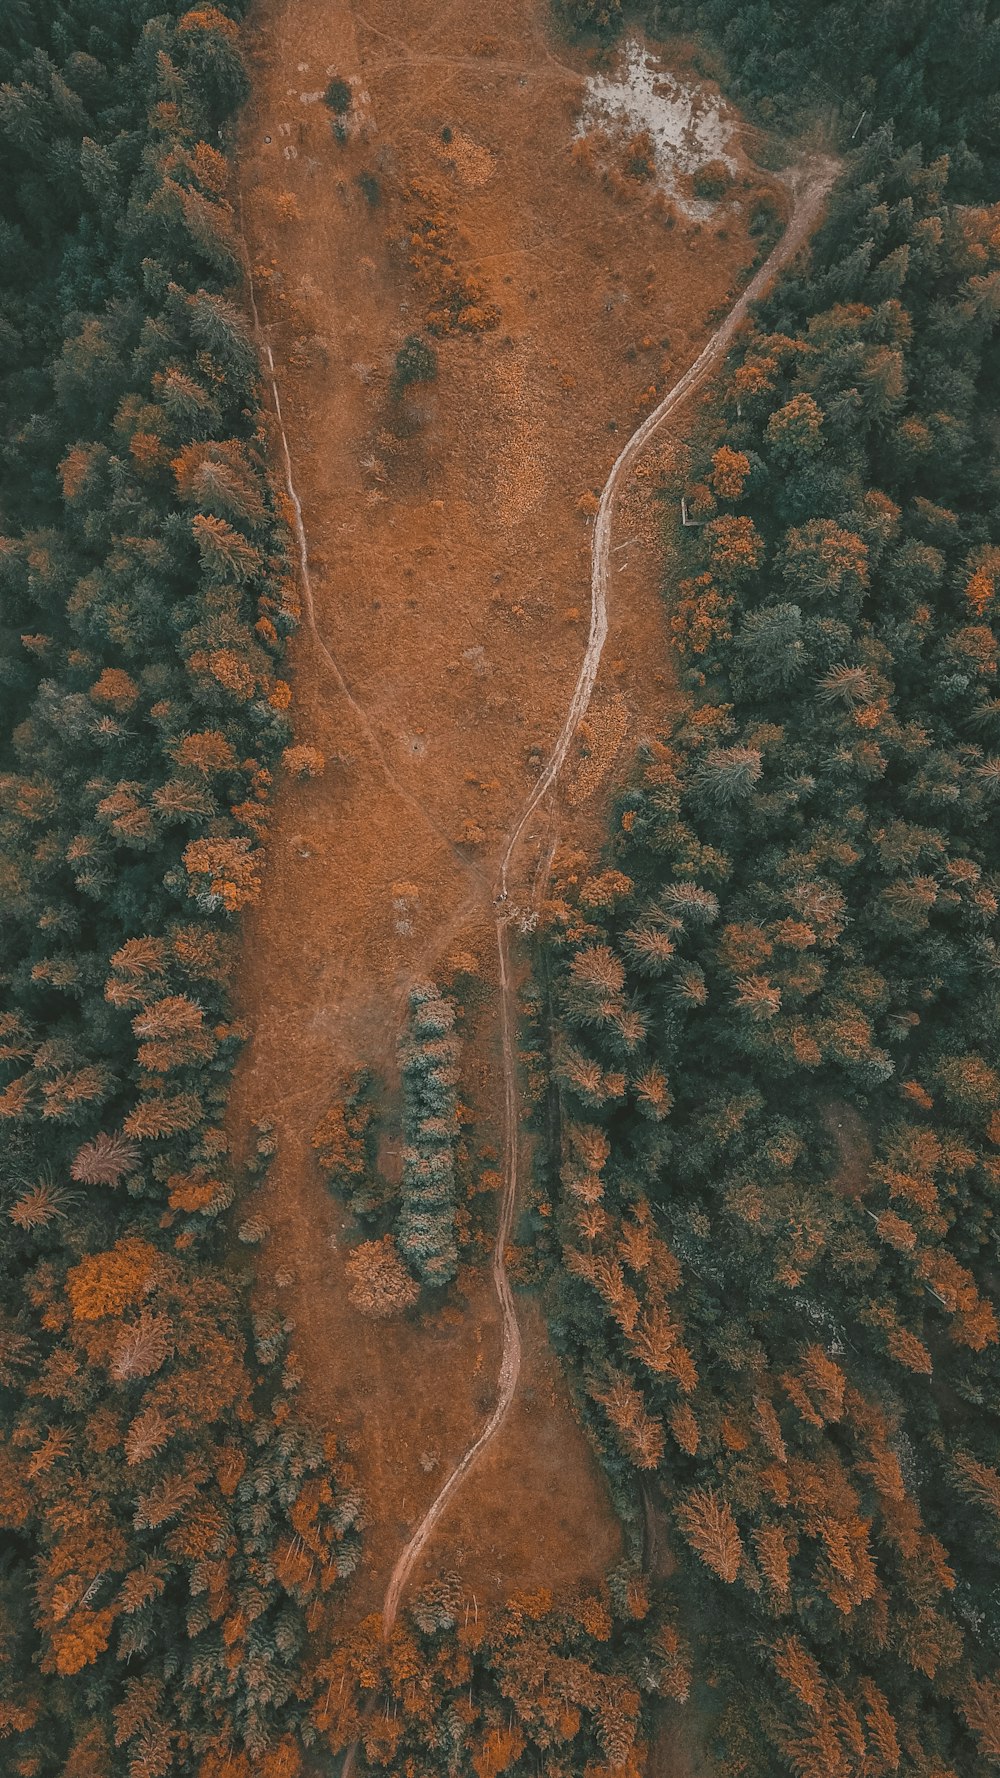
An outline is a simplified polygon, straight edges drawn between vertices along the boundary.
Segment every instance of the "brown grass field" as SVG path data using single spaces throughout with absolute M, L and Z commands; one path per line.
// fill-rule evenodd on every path
M 490 886 L 504 837 L 558 728 L 579 666 L 589 613 L 589 526 L 579 499 L 600 487 L 621 445 L 653 400 L 691 361 L 752 261 L 746 196 L 762 179 L 748 164 L 718 214 L 702 225 L 662 209 L 649 183 L 626 175 L 624 144 L 606 150 L 606 178 L 571 151 L 588 57 L 554 36 L 546 0 L 508 0 L 503 9 L 435 0 L 260 0 L 247 29 L 254 90 L 242 130 L 239 189 L 258 303 L 273 353 L 310 554 L 318 629 L 371 727 L 362 727 L 304 627 L 292 648 L 297 739 L 319 745 L 330 761 L 322 779 L 284 787 L 277 803 L 263 899 L 247 923 L 240 996 L 255 1036 L 240 1066 L 231 1115 L 236 1145 L 256 1117 L 273 1118 L 281 1148 L 261 1207 L 273 1230 L 260 1256 L 260 1289 L 293 1319 L 305 1401 L 325 1427 L 338 1426 L 353 1449 L 371 1520 L 350 1610 L 374 1611 L 401 1543 L 492 1406 L 499 1326 L 486 1265 L 469 1273 L 457 1304 L 421 1323 L 367 1323 L 348 1305 L 343 1267 L 345 1218 L 322 1184 L 309 1143 L 341 1069 L 369 1064 L 391 1079 L 405 985 L 471 955 L 484 987 L 462 1088 L 481 1142 L 500 1147 L 500 1095 Z M 522 1293 L 525 1368 L 512 1416 L 444 1521 L 426 1559 L 435 1570 L 455 1569 L 481 1600 L 522 1586 L 596 1581 L 621 1545 L 603 1480 L 546 1337 L 543 1303 Z M 657 475 L 681 441 L 660 445 L 622 497 L 615 531 L 623 543 L 606 661 L 559 807 L 536 825 L 523 865 L 556 841 L 591 852 L 600 842 L 609 792 L 639 739 L 660 725 L 671 704 Z M 500 314 L 495 327 L 439 339 L 437 379 L 397 399 L 389 385 L 396 351 L 406 336 L 423 331 L 433 294 L 411 267 L 411 235 L 423 214 L 437 217 L 456 268 Z M 350 80 L 354 99 L 345 143 L 336 141 L 321 94 L 334 74 Z M 683 70 L 690 50 L 674 45 L 669 65 Z

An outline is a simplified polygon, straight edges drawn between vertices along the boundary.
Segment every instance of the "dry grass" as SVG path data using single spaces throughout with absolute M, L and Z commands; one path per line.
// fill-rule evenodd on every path
M 692 356 L 752 252 L 741 214 L 734 213 L 725 235 L 669 226 L 640 183 L 619 194 L 573 162 L 570 135 L 582 77 L 549 38 L 545 0 L 512 0 L 492 19 L 488 54 L 475 0 L 367 0 L 363 19 L 340 0 L 260 0 L 249 25 L 255 91 L 244 125 L 240 173 L 251 252 L 274 352 L 312 557 L 318 624 L 411 802 L 397 796 L 305 632 L 294 645 L 298 738 L 347 763 L 310 782 L 285 785 L 277 805 L 263 900 L 247 924 L 241 998 L 255 1035 L 239 1071 L 231 1121 L 236 1142 L 252 1116 L 274 1119 L 281 1149 L 266 1192 L 272 1234 L 260 1253 L 261 1289 L 275 1291 L 295 1322 L 307 1403 L 351 1442 L 372 1518 L 352 1609 L 373 1609 L 404 1537 L 492 1406 L 497 1362 L 497 1313 L 485 1266 L 473 1270 L 460 1311 L 423 1326 L 365 1321 L 349 1304 L 341 1216 L 318 1179 L 308 1141 L 340 1070 L 367 1064 L 390 1071 L 406 983 L 451 953 L 479 959 L 486 987 L 462 1085 L 482 1140 L 500 1146 L 500 1090 L 488 902 L 502 839 L 558 729 L 580 660 L 589 606 L 589 524 L 576 505 L 582 489 L 600 486 L 634 421 L 639 394 Z M 525 1379 L 508 1425 L 445 1521 L 428 1560 L 458 1569 L 480 1596 L 597 1576 L 620 1547 L 605 1488 L 546 1340 L 540 1305 L 525 1300 Z M 574 778 L 574 835 L 590 848 L 600 840 L 604 803 L 595 793 L 623 755 L 625 731 L 655 728 L 669 705 L 654 491 L 645 480 L 625 491 L 621 536 L 641 534 L 616 585 L 613 630 L 592 723 L 591 755 Z M 409 268 L 407 188 L 433 182 L 457 265 L 501 311 L 495 331 L 441 341 L 438 378 L 397 400 L 389 387 L 395 352 L 428 306 Z M 351 75 L 359 101 L 346 146 L 336 145 L 323 104 L 301 102 L 334 72 Z M 443 839 L 474 824 L 476 877 Z M 537 852 L 556 837 L 540 816 Z M 373 204 L 358 181 L 378 181 Z

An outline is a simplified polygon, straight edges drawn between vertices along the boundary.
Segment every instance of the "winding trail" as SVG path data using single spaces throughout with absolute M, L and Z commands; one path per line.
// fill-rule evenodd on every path
M 518 1199 L 520 1115 L 516 1039 L 516 995 L 510 940 L 512 914 L 508 906 L 511 871 L 532 816 L 555 787 L 593 693 L 608 632 L 612 536 L 615 501 L 621 485 L 644 449 L 723 357 L 750 308 L 810 233 L 839 169 L 832 159 L 816 159 L 789 177 L 794 209 L 783 236 L 686 372 L 627 440 L 605 480 L 594 525 L 591 553 L 591 613 L 587 645 L 564 720 L 544 768 L 509 832 L 494 884 L 493 899 L 499 974 L 500 1030 L 504 1087 L 504 1170 L 498 1227 L 491 1260 L 492 1277 L 501 1313 L 502 1340 L 495 1406 L 487 1422 L 451 1471 L 401 1551 L 387 1584 L 382 1611 L 383 1636 L 391 1635 L 406 1586 L 439 1521 L 475 1464 L 502 1428 L 515 1398 L 523 1349 L 506 1259 Z M 292 505 L 307 624 L 314 644 L 358 722 L 385 777 L 397 794 L 430 826 L 482 892 L 488 887 L 485 874 L 462 855 L 423 805 L 398 781 L 364 707 L 356 700 L 317 626 L 309 567 L 307 540 L 282 413 L 273 353 L 260 323 L 249 263 L 247 273 L 253 321 L 266 363 L 282 450 L 286 489 Z M 341 1778 L 352 1774 L 359 1742 L 346 1749 Z M 539 872 L 531 893 L 532 904 L 540 901 L 547 873 Z M 465 904 L 471 912 L 478 897 Z
M 607 637 L 613 515 L 618 490 L 638 457 L 683 401 L 698 388 L 726 351 L 749 309 L 810 232 L 838 170 L 835 162 L 823 160 L 810 167 L 807 177 L 793 182 L 794 211 L 783 236 L 690 367 L 625 443 L 604 484 L 593 531 L 590 630 L 586 649 L 565 719 L 547 762 L 510 833 L 499 866 L 494 904 L 499 967 L 501 1041 L 504 1084 L 504 1174 L 499 1222 L 492 1257 L 492 1275 L 502 1317 L 502 1346 L 495 1407 L 488 1421 L 450 1473 L 401 1552 L 388 1583 L 383 1606 L 383 1634 L 390 1636 L 404 1589 L 439 1520 L 471 1469 L 501 1428 L 513 1403 L 520 1374 L 521 1340 L 506 1263 L 506 1253 L 515 1214 L 519 1180 L 519 1104 L 516 1041 L 516 1003 L 510 947 L 511 915 L 506 911 L 511 868 L 529 821 L 557 782 L 580 723 L 590 703 Z M 544 881 L 537 881 L 532 897 L 539 900 Z
M 793 183 L 794 210 L 783 236 L 690 367 L 628 439 L 610 471 L 602 491 L 593 532 L 590 630 L 584 657 L 563 725 L 547 762 L 510 835 L 500 863 L 498 885 L 501 898 L 507 895 L 509 869 L 526 825 L 558 779 L 574 737 L 590 703 L 608 631 L 608 603 L 613 510 L 620 485 L 641 453 L 685 399 L 693 393 L 726 351 L 752 304 L 759 298 L 776 273 L 807 236 L 838 170 L 835 162 L 820 161 L 812 170 L 812 177 L 797 189 Z

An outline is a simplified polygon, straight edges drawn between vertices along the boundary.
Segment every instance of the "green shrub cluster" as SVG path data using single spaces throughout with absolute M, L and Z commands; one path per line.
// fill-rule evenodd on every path
M 458 1090 L 460 1043 L 455 1031 L 456 1013 L 455 1003 L 430 984 L 411 989 L 409 1027 L 400 1052 L 403 1093 L 403 1182 L 397 1236 L 399 1249 L 424 1282 L 442 1286 L 454 1277 L 459 1263 L 455 1224 L 457 1201 L 455 1154 L 460 1135 Z

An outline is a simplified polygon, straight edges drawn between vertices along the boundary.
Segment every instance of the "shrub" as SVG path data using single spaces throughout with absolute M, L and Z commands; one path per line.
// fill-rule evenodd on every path
M 364 1242 L 354 1249 L 345 1265 L 351 1282 L 348 1294 L 350 1302 L 360 1313 L 375 1319 L 384 1319 L 403 1312 L 417 1300 L 419 1288 L 401 1259 L 393 1235 L 387 1234 L 382 1239 Z
M 418 335 L 409 335 L 397 352 L 392 379 L 394 389 L 399 392 L 413 384 L 433 381 L 437 375 L 437 354 L 433 347 Z
M 401 1048 L 404 1100 L 403 1123 L 403 1187 L 398 1233 L 399 1248 L 426 1283 L 445 1284 L 457 1271 L 455 1151 L 459 1136 L 457 1084 L 460 1044 L 453 1034 L 456 1006 L 431 985 L 412 989 L 410 1028 Z
M 722 160 L 712 160 L 704 164 L 696 170 L 693 176 L 693 189 L 697 198 L 704 200 L 717 200 L 722 198 L 729 189 L 732 181 L 730 171 Z
M 324 94 L 324 102 L 333 113 L 335 117 L 341 118 L 347 115 L 351 108 L 352 102 L 352 90 L 349 81 L 342 77 L 334 77 L 330 81 Z

